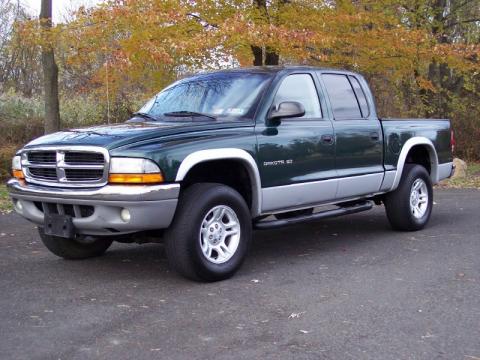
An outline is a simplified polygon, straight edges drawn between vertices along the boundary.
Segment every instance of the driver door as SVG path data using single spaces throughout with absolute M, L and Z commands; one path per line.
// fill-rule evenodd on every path
M 258 156 L 262 182 L 262 210 L 266 212 L 275 210 L 300 207 L 333 199 L 336 193 L 335 148 L 333 127 L 331 120 L 323 116 L 316 79 L 309 73 L 295 73 L 286 76 L 277 87 L 275 96 L 271 106 L 277 107 L 281 102 L 294 101 L 301 103 L 305 109 L 305 116 L 295 118 L 281 119 L 280 124 L 271 124 L 267 121 L 262 124 L 258 124 L 256 130 L 258 146 Z

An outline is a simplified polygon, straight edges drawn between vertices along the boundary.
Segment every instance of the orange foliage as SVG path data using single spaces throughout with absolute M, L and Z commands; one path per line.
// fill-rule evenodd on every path
M 99 87 L 105 86 L 107 70 L 110 90 L 114 93 L 140 88 L 147 93 L 153 93 L 180 74 L 194 70 L 224 67 L 233 63 L 248 65 L 252 63 L 252 45 L 270 49 L 279 54 L 281 63 L 308 64 L 348 68 L 368 74 L 387 74 L 391 80 L 398 80 L 416 73 L 416 83 L 421 88 L 433 91 L 433 85 L 424 75 L 430 62 L 438 60 L 444 61 L 457 71 L 469 71 L 478 66 L 480 46 L 439 44 L 430 31 L 424 27 L 413 25 L 398 1 L 324 1 L 314 0 L 292 1 L 271 0 L 266 8 L 259 8 L 249 0 L 206 0 L 200 1 L 178 0 L 111 0 L 92 9 L 80 9 L 71 23 L 57 26 L 48 36 L 36 36 L 42 33 L 36 25 L 24 24 L 25 36 L 33 41 L 54 43 L 66 52 L 68 66 L 79 69 L 88 64 L 97 64 L 90 80 Z

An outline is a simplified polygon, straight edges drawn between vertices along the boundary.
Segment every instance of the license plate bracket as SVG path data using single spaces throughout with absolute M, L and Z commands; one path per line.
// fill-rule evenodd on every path
M 72 217 L 68 215 L 54 214 L 45 214 L 44 221 L 44 231 L 46 235 L 56 236 L 64 238 L 73 238 L 75 235 L 75 227 L 72 220 Z

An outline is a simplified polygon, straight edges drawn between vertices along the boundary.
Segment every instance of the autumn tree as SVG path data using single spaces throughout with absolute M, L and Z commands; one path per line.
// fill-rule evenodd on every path
M 57 25 L 53 31 L 57 52 L 61 49 L 61 69 L 72 78 L 78 78 L 82 88 L 97 92 L 100 99 L 104 99 L 106 86 L 113 100 L 122 103 L 135 96 L 149 96 L 173 80 L 195 71 L 235 66 L 286 64 L 304 64 L 345 68 L 361 72 L 369 79 L 376 93 L 389 94 L 378 98 L 379 111 L 384 115 L 409 116 L 454 116 L 456 123 L 459 116 L 452 109 L 466 109 L 478 99 L 479 33 L 478 0 L 357 0 L 353 1 L 285 0 L 109 0 L 93 8 L 79 10 L 73 20 L 65 24 Z M 472 121 L 468 129 L 475 128 L 475 120 L 469 115 Z

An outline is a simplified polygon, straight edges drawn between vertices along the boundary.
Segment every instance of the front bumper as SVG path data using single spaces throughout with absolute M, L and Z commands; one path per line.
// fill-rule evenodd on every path
M 7 184 L 7 188 L 13 201 L 16 212 L 37 225 L 43 226 L 45 211 L 71 215 L 76 230 L 79 234 L 92 235 L 106 235 L 125 234 L 142 231 L 167 228 L 171 223 L 176 209 L 180 188 L 180 184 L 142 185 L 106 185 L 100 188 L 90 189 L 61 189 L 29 184 L 12 178 Z M 122 209 L 127 209 L 130 215 L 130 221 L 124 221 L 121 216 Z

